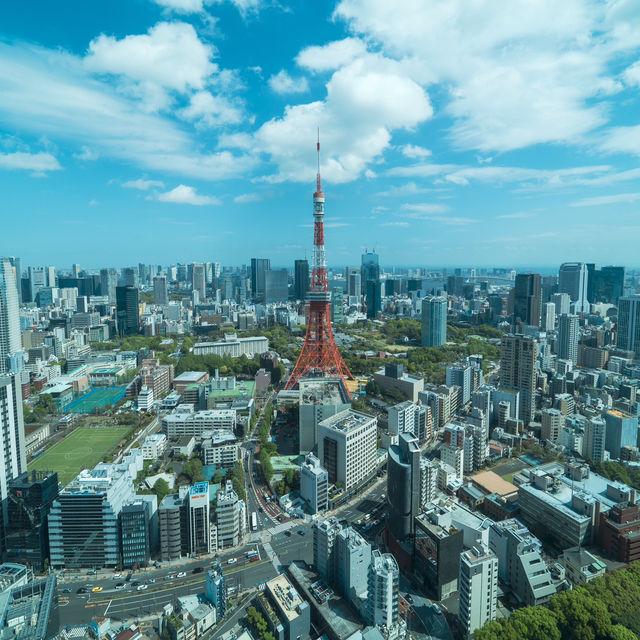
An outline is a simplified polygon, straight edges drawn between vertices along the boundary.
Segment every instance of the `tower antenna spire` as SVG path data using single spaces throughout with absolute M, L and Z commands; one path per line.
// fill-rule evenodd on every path
M 320 167 L 320 149 L 319 130 L 319 126 L 317 129 L 317 192 L 320 193 L 322 192 L 321 184 Z

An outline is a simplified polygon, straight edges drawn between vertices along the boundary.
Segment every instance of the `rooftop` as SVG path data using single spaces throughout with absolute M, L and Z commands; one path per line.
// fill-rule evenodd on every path
M 376 417 L 350 409 L 346 409 L 318 423 L 322 426 L 347 433 L 376 421 Z
M 174 378 L 174 384 L 177 382 L 198 382 L 204 377 L 208 375 L 207 372 L 197 371 L 187 371 L 189 372 L 184 372 Z
M 490 494 L 497 494 L 503 496 L 509 495 L 517 493 L 518 489 L 515 485 L 505 480 L 493 471 L 484 471 L 471 476 L 472 482 Z
M 282 614 L 286 617 L 289 622 L 295 619 L 299 614 L 297 610 L 303 601 L 295 589 L 284 574 L 280 574 L 275 578 L 266 583 L 266 588 L 270 595 L 277 604 L 280 609 Z
M 299 384 L 300 398 L 301 404 L 325 404 L 329 405 L 348 404 L 348 399 L 344 386 L 340 379 L 332 378 L 308 378 L 300 380 Z

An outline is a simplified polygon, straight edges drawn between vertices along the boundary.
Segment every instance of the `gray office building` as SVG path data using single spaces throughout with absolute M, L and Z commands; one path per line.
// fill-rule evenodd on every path
M 51 566 L 55 568 L 69 567 L 74 568 L 115 567 L 120 564 L 121 539 L 119 518 L 124 505 L 135 499 L 135 491 L 131 477 L 124 466 L 109 464 L 99 464 L 92 470 L 84 470 L 68 485 L 62 491 L 52 505 L 49 517 L 49 538 Z
M 288 300 L 288 273 L 286 269 L 269 269 L 264 272 L 265 291 L 264 292 L 264 303 L 270 303 L 283 302 Z
M 264 302 L 265 290 L 265 272 L 270 269 L 270 260 L 262 258 L 251 258 L 251 286 L 253 299 L 258 302 Z
M 619 299 L 618 308 L 618 320 L 617 345 L 620 349 L 633 352 L 636 356 L 640 356 L 640 294 L 632 294 L 634 295 L 624 296 Z
M 430 296 L 422 300 L 422 346 L 429 347 L 440 346 L 446 343 L 447 337 L 447 307 L 448 303 L 446 297 L 438 297 Z
M 561 314 L 558 320 L 559 329 L 558 350 L 558 357 L 570 361 L 575 365 L 577 364 L 579 334 L 578 321 L 578 316 L 574 314 Z

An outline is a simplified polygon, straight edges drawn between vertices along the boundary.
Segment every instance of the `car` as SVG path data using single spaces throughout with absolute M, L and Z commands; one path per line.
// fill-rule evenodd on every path
M 259 507 L 259 512 L 263 513 L 264 511 L 263 507 Z
M 182 578 L 187 576 L 186 572 L 182 571 L 177 574 L 178 579 L 179 578 Z
M 116 584 L 115 587 L 116 590 L 121 590 L 126 588 L 126 584 L 121 582 L 121 583 Z
M 280 515 L 276 515 L 278 516 L 276 518 L 278 522 L 282 522 L 282 516 Z
M 132 581 L 131 584 L 132 586 L 136 587 L 140 585 L 140 582 L 138 581 Z
M 286 530 L 285 533 L 286 536 L 289 537 L 291 536 L 291 532 L 288 530 Z
M 71 593 L 72 591 L 72 589 L 70 588 L 66 588 L 62 589 L 62 592 L 65 593 Z
M 95 587 L 93 587 L 91 591 L 94 593 L 98 593 L 102 591 L 103 589 L 103 587 L 97 586 Z
M 142 584 L 137 587 L 137 591 L 147 590 L 146 589 L 148 588 L 148 585 L 144 584 Z
M 442 614 L 442 610 L 441 609 L 436 603 L 432 603 L 432 608 L 436 614 L 440 615 Z
M 303 536 L 305 535 L 305 532 L 302 530 L 298 530 L 298 535 Z
M 165 580 L 170 580 L 175 578 L 175 574 L 170 574 L 165 577 Z
M 86 573 L 88 573 L 88 575 L 96 575 L 97 573 L 97 571 L 95 570 L 90 570 Z
M 77 595 L 78 594 L 84 594 L 88 593 L 88 589 L 86 587 L 82 587 L 76 590 Z
M 228 560 L 228 564 L 233 564 L 237 563 L 237 558 L 231 558 Z
M 120 578 L 122 574 L 120 573 L 122 572 L 118 572 L 114 573 L 113 577 L 116 578 Z
M 204 569 L 203 567 L 197 567 L 193 569 L 192 573 L 195 574 L 201 573 L 205 570 Z
M 151 578 L 147 580 L 147 583 L 149 584 L 153 584 L 157 581 L 156 580 L 155 578 Z
M 412 598 L 411 594 L 406 594 L 405 597 L 405 599 L 408 603 L 413 604 L 413 596 Z

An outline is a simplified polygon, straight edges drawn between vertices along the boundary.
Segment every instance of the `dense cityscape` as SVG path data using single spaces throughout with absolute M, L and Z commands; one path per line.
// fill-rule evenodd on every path
M 331 0 L 111 0 L 107 3 L 25 1 L 0 5 L 0 417 L 0 640 L 637 640 L 640 636 L 640 267 L 637 263 L 640 135 L 640 12 L 628 0 L 494 3 L 487 0 Z

